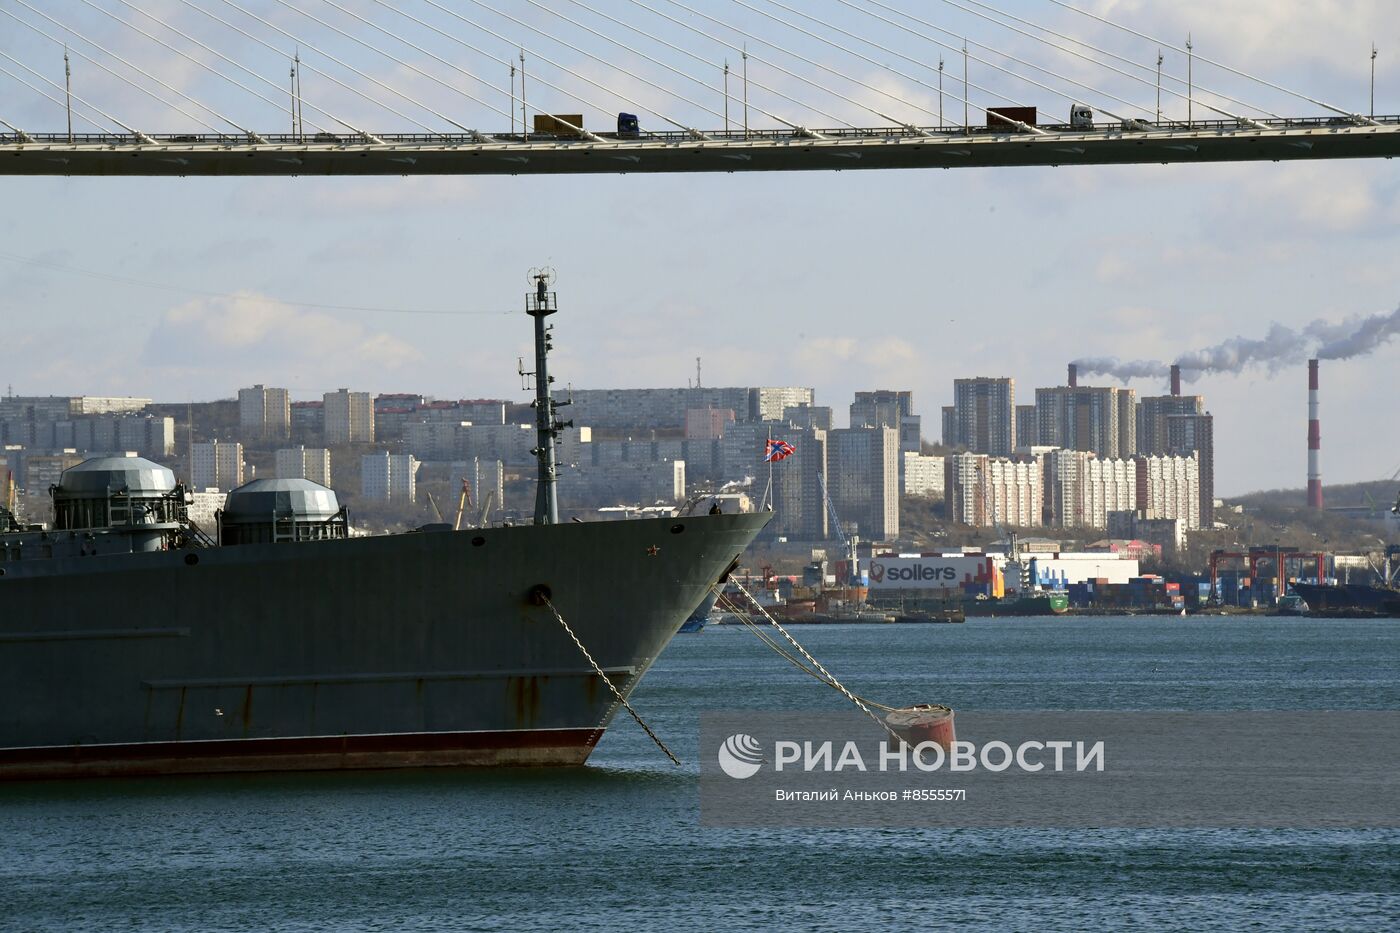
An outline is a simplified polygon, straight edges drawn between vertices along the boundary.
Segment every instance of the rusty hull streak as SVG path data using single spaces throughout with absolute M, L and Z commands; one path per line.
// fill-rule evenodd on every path
M 515 715 L 515 725 L 524 728 L 533 727 L 538 721 L 541 709 L 541 681 L 548 678 L 543 675 L 509 677 L 506 688 L 510 694 Z

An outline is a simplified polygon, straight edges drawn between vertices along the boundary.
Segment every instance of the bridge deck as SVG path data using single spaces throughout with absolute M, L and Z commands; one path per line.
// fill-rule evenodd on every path
M 1082 129 L 1043 127 L 1044 135 L 975 128 L 904 130 L 819 130 L 808 136 L 789 132 L 716 132 L 699 139 L 684 133 L 647 133 L 638 139 L 609 135 L 594 139 L 529 136 L 403 135 L 297 137 L 277 134 L 252 140 L 236 136 L 167 135 L 138 137 L 53 134 L 0 134 L 0 174 L 89 176 L 342 175 L 484 175 L 768 171 L 1182 163 L 1392 157 L 1400 153 L 1400 116 L 1376 117 L 1377 125 L 1363 125 L 1341 118 L 1267 121 L 1264 128 L 1227 122 L 1143 125 L 1132 130 L 1116 125 Z

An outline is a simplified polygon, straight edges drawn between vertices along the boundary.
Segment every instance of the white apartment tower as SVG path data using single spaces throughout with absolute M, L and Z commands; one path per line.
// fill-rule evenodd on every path
M 323 394 L 324 441 L 328 445 L 363 443 L 372 443 L 375 438 L 374 408 L 372 395 L 367 392 L 351 392 L 343 388 L 336 392 Z
M 253 387 L 240 389 L 238 394 L 241 435 L 246 439 L 276 440 L 289 438 L 291 428 L 289 391 L 284 388 L 267 388 L 262 385 L 254 385 Z
M 324 448 L 307 448 L 300 446 L 276 450 L 276 473 L 278 479 L 296 479 L 303 478 L 327 487 L 331 486 L 330 451 Z
M 361 457 L 361 493 L 366 499 L 412 503 L 416 501 L 416 474 L 420 464 L 411 454 L 393 455 L 386 452 Z
M 241 442 L 216 441 L 193 444 L 191 470 L 191 488 L 202 490 L 212 488 L 228 491 L 243 484 L 245 469 Z

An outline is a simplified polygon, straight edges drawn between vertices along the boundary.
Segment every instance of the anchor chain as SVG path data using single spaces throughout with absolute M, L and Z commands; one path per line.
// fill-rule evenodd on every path
M 771 626 L 776 629 L 815 671 L 809 669 L 808 673 L 835 689 L 843 695 L 901 745 L 907 742 L 884 719 L 871 710 L 869 706 L 876 706 L 889 711 L 891 707 L 865 700 L 849 690 L 794 638 L 738 581 L 730 581 L 748 600 Z M 770 647 L 796 664 L 796 659 L 791 658 L 780 646 L 770 640 L 752 620 L 746 611 L 735 612 L 744 623 Z
M 596 673 L 603 681 L 617 700 L 651 739 L 677 767 L 683 763 L 654 732 L 612 682 L 547 596 L 541 596 L 542 603 L 548 608 L 561 626 L 569 636 Z

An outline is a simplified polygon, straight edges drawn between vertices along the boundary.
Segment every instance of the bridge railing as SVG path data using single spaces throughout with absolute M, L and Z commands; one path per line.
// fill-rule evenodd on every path
M 374 144 L 375 139 L 392 146 L 463 146 L 480 144 L 480 137 L 464 133 L 376 133 L 373 139 L 350 133 L 289 134 L 264 133 L 256 140 L 241 134 L 145 134 L 160 145 L 222 147 L 258 144 L 281 146 Z M 728 142 L 784 142 L 816 136 L 839 140 L 936 138 L 951 139 L 984 136 L 1007 136 L 1025 132 L 1006 127 L 946 126 L 936 127 L 813 128 L 806 134 L 792 129 L 737 129 L 705 131 L 707 138 Z M 141 146 L 143 141 L 131 134 L 91 133 L 27 133 L 0 132 L 0 145 L 19 146 L 24 144 L 98 146 Z M 1255 128 L 1232 120 L 1162 121 L 1140 121 L 1148 130 L 1176 133 L 1224 132 Z M 1269 118 L 1257 121 L 1265 126 L 1282 130 L 1358 126 L 1357 122 L 1344 116 Z M 694 142 L 696 137 L 685 131 L 643 131 L 638 134 L 594 133 L 605 140 L 624 142 Z M 533 133 L 488 133 L 496 141 L 515 144 L 588 142 L 576 136 Z M 1118 122 L 1100 122 L 1087 127 L 1064 124 L 1037 124 L 1037 128 L 1047 132 L 1104 134 L 1137 131 L 1139 127 L 1126 128 Z M 1380 115 L 1373 118 L 1381 125 L 1400 125 L 1400 115 Z

